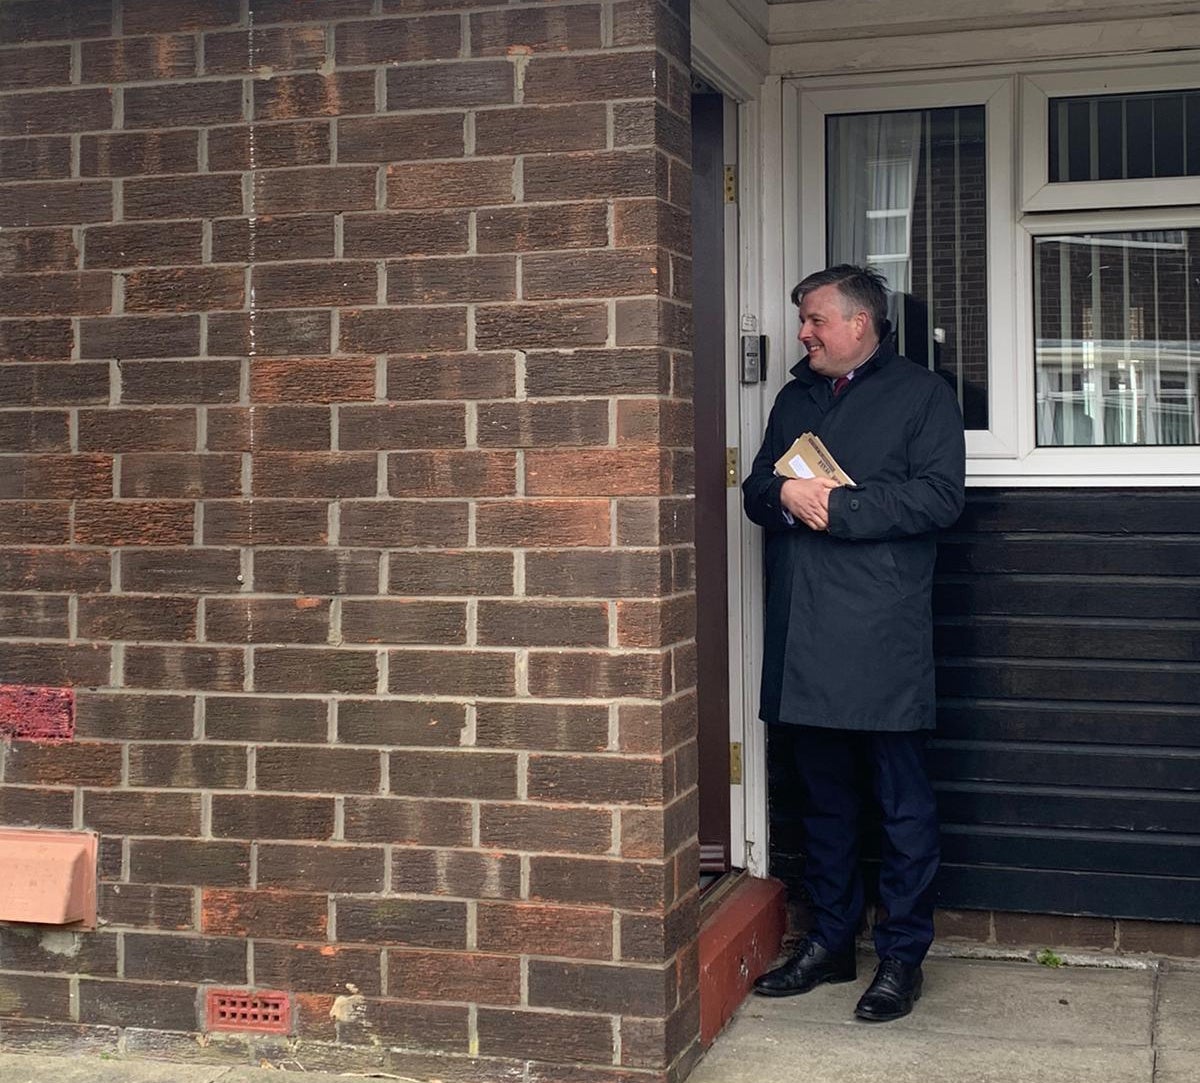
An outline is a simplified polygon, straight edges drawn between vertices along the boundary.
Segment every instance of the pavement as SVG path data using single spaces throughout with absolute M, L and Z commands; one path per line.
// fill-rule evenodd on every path
M 1200 1083 L 1200 970 L 1153 958 L 1067 957 L 1073 964 L 1051 969 L 1030 960 L 934 957 L 926 961 L 924 994 L 912 1016 L 892 1023 L 871 1025 L 852 1020 L 853 1005 L 873 974 L 873 960 L 862 957 L 857 985 L 822 986 L 805 996 L 785 999 L 749 998 L 689 1078 L 691 1083 L 960 1083 Z M 0 1083 L 282 1083 L 280 1070 L 237 1066 L 203 1065 L 82 1054 L 72 1057 L 0 1053 Z M 349 1078 L 405 1079 L 382 1072 L 374 1076 L 298 1071 L 306 1083 L 344 1083 Z

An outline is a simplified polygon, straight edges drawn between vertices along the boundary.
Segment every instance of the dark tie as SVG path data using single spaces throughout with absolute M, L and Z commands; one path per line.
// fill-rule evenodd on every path
M 840 395 L 849 383 L 850 379 L 848 375 L 844 375 L 836 378 L 833 384 L 833 394 L 835 398 Z

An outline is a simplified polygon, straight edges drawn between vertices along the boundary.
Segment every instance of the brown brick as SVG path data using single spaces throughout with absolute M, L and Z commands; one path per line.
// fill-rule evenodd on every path
M 389 691 L 394 694 L 480 695 L 501 696 L 513 695 L 515 690 L 515 653 L 499 651 L 398 650 L 389 652 Z
M 353 985 L 364 995 L 375 996 L 380 992 L 378 951 L 373 949 L 338 947 L 319 944 L 281 944 L 260 942 L 255 945 L 255 976 L 257 981 L 270 987 L 321 991 Z
M 463 447 L 466 442 L 465 409 L 460 405 L 430 406 L 388 406 L 346 407 L 339 411 L 339 445 L 345 450 L 385 450 L 399 448 Z
M 31 589 L 87 592 L 106 591 L 110 588 L 110 558 L 107 552 L 27 549 L 0 549 L 0 589 L 26 591 Z
M 124 0 L 122 29 L 126 34 L 153 33 L 168 30 L 200 30 L 239 23 L 241 6 L 238 0 L 177 0 L 170 11 L 165 11 L 160 3 L 155 0 Z
M 362 694 L 375 691 L 377 680 L 377 656 L 373 651 L 306 648 L 260 648 L 255 651 L 254 670 L 255 691 L 277 692 L 354 693 Z
M 371 699 L 367 700 L 340 700 L 337 707 L 337 730 L 339 743 L 394 746 L 429 746 L 458 747 L 465 723 L 465 707 L 461 704 L 442 702 L 424 702 L 404 700 Z
M 468 61 L 428 65 L 407 65 L 389 69 L 387 73 L 387 106 L 388 110 L 452 108 L 511 103 L 515 100 L 514 81 L 514 66 L 507 61 Z
M 0 180 L 51 180 L 68 178 L 71 174 L 71 151 L 69 138 L 44 136 L 0 141 Z
M 316 70 L 325 62 L 325 33 L 323 27 L 293 27 L 261 28 L 256 25 L 254 29 L 204 34 L 204 71 L 209 75 L 250 73 L 266 68 L 269 74 L 298 70 Z
M 338 162 L 402 162 L 433 158 L 456 158 L 464 155 L 464 130 L 463 115 L 459 113 L 433 113 L 414 116 L 398 115 L 344 119 L 338 123 Z
M 232 697 L 205 697 L 205 735 L 208 739 L 253 742 L 290 741 L 316 744 L 325 740 L 328 732 L 328 709 L 325 703 L 317 700 L 272 698 L 257 695 Z
M 0 400 L 34 406 L 86 405 L 107 402 L 110 397 L 105 388 L 109 381 L 107 365 L 79 363 L 9 364 L 0 369 Z M 18 470 L 49 475 L 59 470 L 70 472 L 73 468 L 69 461 L 40 457 L 36 459 L 15 460 Z M 77 475 L 92 474 L 88 492 L 79 495 L 105 496 L 111 492 L 97 473 L 89 469 L 92 458 L 75 463 Z M 0 491 L 18 492 L 14 487 L 20 484 L 20 478 L 0 479 Z M 30 495 L 53 497 L 57 490 L 48 489 L 38 493 L 31 491 Z
M 512 355 L 505 353 L 491 355 L 474 353 L 393 358 L 388 363 L 387 391 L 389 399 L 405 401 L 423 401 L 432 399 L 469 400 L 511 397 L 515 392 L 515 375 Z
M 620 937 L 622 958 L 628 961 L 658 962 L 673 955 L 694 939 L 699 920 L 698 892 L 692 891 L 679 903 L 663 913 L 620 914 Z
M 520 858 L 512 854 L 493 854 L 461 850 L 434 850 L 396 847 L 393 852 L 392 891 L 402 893 L 447 895 L 471 899 L 516 899 L 520 892 Z
M 316 501 L 224 501 L 204 504 L 204 545 L 324 545 L 329 539 L 329 523 L 328 504 Z
M 435 15 L 430 17 L 341 23 L 337 30 L 336 58 L 339 65 L 391 64 L 454 58 L 459 54 L 461 42 L 461 20 L 455 15 Z
M 638 495 L 650 496 L 683 491 L 690 480 L 691 455 L 664 451 L 657 447 L 614 450 L 602 449 L 582 449 L 571 451 L 543 450 L 527 452 L 525 460 L 526 491 L 532 495 L 605 495 L 609 496 Z
M 254 210 L 265 214 L 286 213 L 296 211 L 335 211 L 372 210 L 376 204 L 376 169 L 369 167 L 348 166 L 337 168 L 328 167 L 264 171 L 254 173 Z
M 595 756 L 536 755 L 530 758 L 528 787 L 530 799 L 540 801 L 621 804 L 657 804 L 664 800 L 664 763 L 658 758 L 632 759 L 627 757 Z
M 147 840 L 135 839 L 130 842 L 130 878 L 134 883 L 174 884 L 210 887 L 249 887 L 250 848 L 248 843 L 181 839 L 167 840 Z
M 70 1018 L 70 1007 L 69 978 L 27 974 L 7 974 L 0 974 L 0 999 L 5 1005 L 6 1019 L 13 1016 L 65 1020 Z
M 172 936 L 125 933 L 125 976 L 130 978 L 166 981 L 216 982 L 241 985 L 247 981 L 247 947 L 245 939 L 221 939 L 210 936 Z
M 125 38 L 83 42 L 82 46 L 81 71 L 83 82 L 104 84 L 159 79 L 167 81 L 196 75 L 196 51 L 194 39 L 190 36 L 169 33 L 156 36 Z
M 240 176 L 236 174 L 213 174 L 182 177 L 131 179 L 124 183 L 124 214 L 127 219 L 163 219 L 183 217 L 202 218 L 239 215 L 243 213 L 243 196 Z
M 483 210 L 477 213 L 477 243 L 479 252 L 521 252 L 545 249 L 593 248 L 606 246 L 608 233 L 606 206 L 599 202 Z
M 665 178 L 665 160 L 659 158 L 654 150 L 621 150 L 580 152 L 532 157 L 524 163 L 524 198 L 530 202 L 615 198 L 649 197 L 663 194 Z
M 214 171 L 282 168 L 326 164 L 331 158 L 330 126 L 328 121 L 309 120 L 296 123 L 275 123 L 216 128 L 210 131 L 208 145 L 208 165 Z
M 219 220 L 213 224 L 213 259 L 218 262 L 262 262 L 275 260 L 328 259 L 334 256 L 334 218 L 328 214 L 281 215 L 264 215 L 251 219 L 235 219 Z M 256 326 L 256 347 L 258 337 Z
M 498 804 L 486 803 L 481 806 L 480 842 L 483 847 L 528 852 L 562 852 L 578 854 L 603 854 L 612 850 L 612 814 L 609 810 L 536 807 L 524 804 Z
M 80 410 L 78 417 L 78 446 L 81 451 L 122 452 L 143 450 L 186 451 L 195 448 L 196 415 L 192 410 L 108 408 L 104 409 Z
M 52 45 L 48 46 L 0 49 L 0 91 L 43 88 L 70 84 L 71 50 L 70 45 Z
M 402 899 L 338 899 L 337 904 L 337 928 L 339 940 L 375 944 L 396 944 L 435 948 L 464 948 L 466 944 L 466 905 L 460 902 Z
M 203 126 L 242 120 L 242 82 L 233 80 L 224 82 L 171 83 L 127 88 L 124 92 L 124 126 L 128 129 L 163 127 Z
M 1085 948 L 1097 950 L 1112 950 L 1116 945 L 1116 928 L 1112 919 L 1076 916 L 1019 914 L 997 911 L 993 917 L 996 943 L 1040 946 Z
M 304 0 L 299 4 L 294 0 L 255 0 L 255 24 L 263 24 L 285 22 L 327 21 L 371 14 L 375 6 L 374 0 Z
M 374 751 L 338 748 L 300 748 L 278 745 L 261 748 L 257 753 L 256 782 L 259 789 L 296 792 L 376 793 L 380 787 L 380 756 Z
M 4 518 L 0 523 L 0 544 L 9 545 L 64 545 L 70 543 L 70 504 L 65 502 L 30 501 L 18 503 L 13 502 L 6 505 Z M 14 630 L 11 634 L 23 634 Z M 13 628 L 12 624 L 3 626 Z
M 439 255 L 466 252 L 468 247 L 467 213 L 462 211 L 438 213 L 412 213 L 394 212 L 383 214 L 348 214 L 344 221 L 344 252 L 350 258 L 391 258 L 415 255 Z
M 360 113 L 373 113 L 375 109 L 374 71 L 350 71 L 330 75 L 310 74 L 281 76 L 254 82 L 254 116 L 256 120 L 282 120 L 305 117 L 332 116 Z
M 379 592 L 379 553 L 361 550 L 268 550 L 258 550 L 255 555 L 255 589 L 265 592 L 299 594 L 374 594 Z
M 685 254 L 691 252 L 691 225 L 689 212 L 657 199 L 618 200 L 614 207 L 614 229 L 616 245 L 620 248 L 635 247 L 656 244 Z
M 0 450 L 7 452 L 47 453 L 68 451 L 70 446 L 67 415 L 65 411 L 49 410 L 5 410 L 0 415 Z
M 472 834 L 471 823 L 471 807 L 467 802 L 431 801 L 365 797 L 347 799 L 345 803 L 345 833 L 348 841 L 371 842 L 425 846 L 470 846 Z M 339 936 L 343 939 L 351 939 L 340 927 Z
M 617 501 L 617 545 L 632 547 L 676 544 L 689 541 L 694 535 L 694 509 L 692 501 L 686 498 L 669 500 L 653 499 L 630 499 Z
M 328 451 L 331 445 L 331 411 L 326 406 L 261 406 L 218 408 L 208 410 L 207 433 L 208 448 L 215 451 L 300 450 Z M 271 504 L 258 504 L 258 510 L 272 516 L 275 510 Z M 307 533 L 313 521 L 305 517 L 301 531 Z M 324 523 L 319 527 L 323 535 Z
M 134 744 L 130 746 L 129 781 L 131 785 L 161 788 L 210 789 L 233 789 L 245 787 L 247 778 L 246 748 L 237 745 L 191 744 Z
M 409 750 L 390 757 L 389 790 L 399 796 L 458 797 L 475 800 L 494 800 L 515 799 L 517 792 L 517 761 L 515 755 L 505 752 L 489 752 L 464 750 L 444 751 L 425 751 Z
M 568 696 L 584 698 L 634 697 L 657 698 L 670 691 L 670 655 L 663 653 L 611 654 L 595 652 L 533 652 L 529 660 L 529 685 L 531 693 L 537 696 Z
M 623 601 L 618 603 L 618 643 L 622 646 L 653 648 L 695 638 L 695 595 L 690 595 L 659 601 Z
M 510 903 L 480 903 L 477 912 L 477 943 L 480 950 L 544 956 L 566 956 L 576 958 L 611 959 L 613 948 L 613 924 L 611 911 L 606 910 Z
M 153 596 L 121 596 L 84 597 L 78 600 L 78 629 L 80 637 L 88 639 L 138 641 L 186 641 L 195 639 L 197 605 L 194 599 Z
M 71 320 L 0 320 L 0 352 L 7 361 L 55 361 L 69 359 L 73 348 L 74 334 Z M 13 402 L 22 401 L 14 395 L 6 400 Z
M 205 604 L 205 637 L 211 642 L 246 643 L 276 642 L 281 643 L 324 643 L 328 640 L 330 602 L 324 599 L 310 598 L 268 599 L 260 598 L 210 599 Z
M 244 663 L 242 650 L 227 648 L 187 647 L 152 647 L 131 645 L 125 648 L 124 674 L 126 686 L 159 689 L 181 688 L 218 691 L 242 690 Z
M 608 642 L 608 606 L 603 602 L 563 604 L 553 603 L 487 601 L 479 604 L 477 642 L 483 646 L 606 646 Z
M 1140 921 L 1121 919 L 1118 924 L 1119 945 L 1122 952 L 1142 952 L 1194 958 L 1200 955 L 1200 930 L 1194 925 L 1175 923 Z
M 622 102 L 614 106 L 614 125 L 613 138 L 615 147 L 638 146 L 656 146 L 688 163 L 692 161 L 691 133 L 690 126 L 685 118 L 674 113 L 658 101 Z
M 193 928 L 193 893 L 190 889 L 131 884 L 100 884 L 98 906 L 100 918 L 108 925 L 171 930 L 187 930 Z
M 8 635 L 44 639 L 68 639 L 67 599 L 63 597 L 39 595 L 0 595 L 0 627 L 6 628 Z M 0 539 L 8 536 L 0 530 Z M 65 533 L 58 533 L 59 538 L 65 537 Z M 63 527 L 56 525 L 59 532 Z M 30 538 L 30 544 L 37 538 Z M 65 544 L 60 540 L 57 544 Z
M 6 4 L 0 11 L 0 42 L 30 42 L 60 38 L 107 36 L 111 32 L 112 9 L 107 0 L 48 0 L 40 3 Z
M 210 454 L 175 454 L 140 453 L 123 455 L 120 491 L 121 497 L 200 499 L 237 496 L 240 492 L 240 464 L 238 456 Z
M 395 453 L 388 456 L 388 490 L 391 495 L 401 497 L 497 496 L 514 494 L 516 484 L 516 457 L 510 452 L 457 451 L 413 451 Z
M 199 353 L 200 330 L 198 315 L 158 317 L 119 317 L 108 319 L 86 319 L 81 321 L 81 357 L 101 359 L 114 358 L 121 360 L 148 358 L 193 357 Z
M 433 952 L 409 949 L 393 949 L 388 952 L 389 973 L 387 994 L 410 1000 L 468 1001 L 481 1004 L 508 1005 L 521 1003 L 521 962 L 517 957 L 477 953 Z
M 253 461 L 252 485 L 255 495 L 262 497 L 336 498 L 374 495 L 376 488 L 376 456 L 366 453 L 288 453 L 262 452 Z
M 480 111 L 476 117 L 476 153 L 480 155 L 505 154 L 528 154 L 585 150 L 603 150 L 607 143 L 607 111 L 604 104 L 595 104 L 539 107 L 522 106 L 517 108 Z
M 531 1005 L 578 1011 L 599 1012 L 658 1018 L 667 1014 L 676 1001 L 675 965 L 655 967 L 531 960 L 529 974 L 529 1001 Z
M 608 337 L 607 306 L 602 303 L 564 303 L 560 304 L 517 304 L 480 306 L 476 312 L 476 340 L 479 348 L 490 349 L 504 347 L 524 349 L 553 347 L 564 348 L 603 344 Z
M 426 259 L 388 264 L 388 301 L 395 304 L 467 303 L 516 299 L 516 260 L 511 257 L 462 257 L 443 259 Z
M 526 703 L 481 702 L 477 705 L 476 744 L 481 747 L 574 751 L 603 751 L 608 745 L 608 710 L 605 706 Z
M 326 938 L 328 927 L 328 904 L 325 896 L 282 891 L 235 891 L 211 889 L 203 892 L 201 898 L 201 931 L 208 936 L 249 938 L 310 939 L 322 940 Z
M 258 884 L 269 887 L 284 887 L 292 890 L 358 893 L 375 893 L 384 889 L 384 870 L 383 851 L 380 847 L 320 845 L 290 845 L 268 844 L 259 846 L 258 871 Z
M 468 1051 L 468 1009 L 466 1005 L 422 1004 L 411 1001 L 389 999 L 368 1003 L 365 1025 L 370 1033 L 393 1048 L 398 1047 L 426 1051 L 422 1053 L 402 1053 L 403 1063 L 398 1063 L 394 1054 L 389 1054 L 389 1064 L 406 1072 L 416 1070 L 427 1076 L 442 1072 L 445 1058 L 436 1056 L 432 1051 L 465 1055 Z
M 191 794 L 122 790 L 111 790 L 106 792 L 83 791 L 83 825 L 107 835 L 130 834 L 150 836 L 198 836 L 201 826 L 200 794 Z
M 43 230 L 10 230 L 0 235 L 0 273 L 15 274 L 70 270 L 76 266 L 78 252 L 71 231 L 66 229 L 47 229 Z
M 422 594 L 468 596 L 508 596 L 513 594 L 513 557 L 511 553 L 497 552 L 444 552 L 440 553 L 393 553 L 389 559 L 389 593 L 410 595 Z
M 668 898 L 670 867 L 658 862 L 632 862 L 579 857 L 535 856 L 531 859 L 531 899 L 574 904 L 610 906 L 623 910 L 641 911 L 661 909 Z
M 512 159 L 506 158 L 475 161 L 448 161 L 433 163 L 392 164 L 388 168 L 388 207 L 395 209 L 470 207 L 491 204 L 508 204 L 514 201 Z
M 111 275 L 99 272 L 70 273 L 8 276 L 4 292 L 0 294 L 0 316 L 32 315 L 39 316 L 64 314 L 93 315 L 106 313 L 111 309 L 112 295 Z
M 307 403 L 328 403 L 340 401 L 369 401 L 375 397 L 375 361 L 371 358 L 342 357 L 335 361 L 313 358 L 255 358 L 250 367 L 250 397 L 252 401 L 274 403 L 290 402 Z
M 622 250 L 530 255 L 523 260 L 522 297 L 532 300 L 579 297 L 614 296 L 657 293 L 666 289 L 668 282 L 665 261 L 656 249 L 626 249 Z
M 193 736 L 194 698 L 189 696 L 111 694 L 79 692 L 76 699 L 76 736 L 103 738 L 181 740 Z
M 441 307 L 436 308 L 391 309 L 383 308 L 353 309 L 342 311 L 340 348 L 356 352 L 375 353 L 411 352 L 422 348 L 436 351 L 464 350 L 466 344 L 466 307 Z
M 483 1007 L 478 1012 L 479 1053 L 485 1056 L 520 1057 L 556 1062 L 612 1063 L 613 1055 L 613 1037 L 611 1021 L 607 1016 L 570 1015 L 522 1010 L 506 1010 Z
M 252 270 L 252 287 L 257 304 L 267 307 L 291 307 L 297 305 L 349 305 L 374 303 L 378 294 L 375 264 L 364 262 L 341 261 L 326 263 L 284 263 L 254 266 Z
M 329 797 L 270 796 L 253 794 L 217 794 L 213 796 L 212 829 L 215 836 L 226 838 L 323 841 L 331 838 L 334 832 L 334 799 Z
M 462 502 L 440 502 L 436 514 L 430 514 L 430 506 L 425 501 L 385 501 L 347 501 L 342 504 L 339 539 L 342 545 L 388 548 L 447 547 L 466 546 L 468 538 L 467 504 Z
M 351 643 L 423 644 L 453 645 L 466 643 L 466 607 L 464 603 L 411 601 L 391 599 L 343 602 L 341 628 L 343 639 Z
M 195 985 L 96 980 L 88 979 L 79 982 L 79 1016 L 82 1021 L 124 1027 L 134 1025 L 139 1027 L 164 1030 L 195 1031 L 199 1026 L 197 1015 L 197 990 Z
M 79 741 L 67 744 L 46 744 L 29 741 L 13 740 L 7 749 L 5 783 L 46 785 L 95 786 L 118 786 L 121 780 L 121 745 Z
M 0 99 L 0 136 L 15 136 L 39 134 L 104 130 L 112 127 L 112 93 L 107 87 L 39 93 L 9 94 Z
M 694 441 L 693 426 L 694 407 L 689 400 L 618 400 L 617 409 L 617 443 L 624 445 L 645 445 L 677 447 L 691 449 Z
M 209 315 L 209 356 L 243 356 L 251 354 L 282 355 L 324 355 L 329 353 L 331 337 L 331 317 L 328 311 L 256 311 L 252 316 L 247 313 L 215 313 Z
M 690 43 L 687 23 L 688 11 L 677 4 L 645 5 L 635 0 L 614 4 L 613 17 L 613 44 L 631 46 L 656 42 L 660 47 L 687 65 L 690 60 Z
M 6 471 L 0 478 L 0 499 L 38 499 L 103 498 L 111 496 L 112 461 L 110 457 L 97 455 L 38 456 L 9 456 L 5 463 Z
M 588 4 L 567 6 L 560 8 L 524 8 L 483 12 L 471 15 L 471 46 L 473 54 L 479 56 L 505 56 L 517 51 L 522 53 L 553 52 L 597 49 L 601 46 L 600 6 Z
M 660 97 L 666 94 L 666 59 L 654 51 L 624 51 L 590 56 L 532 58 L 526 71 L 524 100 L 528 103 L 571 102 Z
M 478 443 L 486 447 L 517 447 L 594 445 L 607 444 L 609 437 L 608 403 L 605 399 L 586 402 L 536 402 L 482 404 L 478 410 Z
M 123 552 L 120 559 L 122 589 L 144 593 L 230 593 L 239 591 L 240 555 L 236 550 L 189 548 Z
M 239 308 L 243 305 L 245 275 L 239 267 L 195 267 L 191 268 L 163 268 L 133 271 L 125 276 L 125 310 L 131 312 L 178 311 L 205 311 L 216 308 Z
M 85 501 L 77 503 L 74 523 L 74 539 L 78 545 L 184 545 L 192 540 L 194 513 L 192 504 L 142 501 L 123 501 L 119 503 L 95 503 Z
M 92 227 L 86 230 L 84 238 L 84 266 L 90 268 L 113 268 L 200 263 L 202 225 L 198 222 L 173 222 L 168 224 L 138 224 Z

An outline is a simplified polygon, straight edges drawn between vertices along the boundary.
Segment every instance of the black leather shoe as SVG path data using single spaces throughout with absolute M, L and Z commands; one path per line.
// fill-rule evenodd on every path
M 910 1013 L 916 1001 L 920 998 L 923 980 L 921 966 L 912 966 L 893 958 L 886 958 L 880 962 L 873 980 L 858 1002 L 854 1013 L 858 1019 L 871 1022 L 884 1022 L 898 1019 Z
M 793 955 L 782 965 L 765 973 L 754 982 L 754 992 L 765 996 L 782 997 L 803 994 L 824 983 L 840 983 L 854 981 L 857 975 L 855 953 L 835 954 L 808 938 L 801 941 Z

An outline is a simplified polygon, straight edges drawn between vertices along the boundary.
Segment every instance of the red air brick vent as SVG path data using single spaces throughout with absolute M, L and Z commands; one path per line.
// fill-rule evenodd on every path
M 279 1034 L 288 1034 L 290 1013 L 288 995 L 281 993 L 249 993 L 224 990 L 208 990 L 206 1002 L 207 1031 L 246 1031 Z

